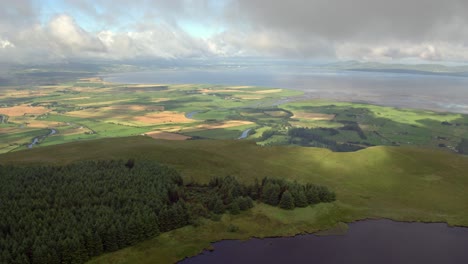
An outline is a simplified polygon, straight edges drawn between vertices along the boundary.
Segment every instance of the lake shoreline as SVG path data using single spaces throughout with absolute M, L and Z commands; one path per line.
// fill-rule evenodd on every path
M 387 221 L 391 223 L 400 224 L 418 224 L 429 225 L 433 224 L 446 225 L 447 228 L 452 229 L 459 228 L 464 229 L 468 231 L 468 226 L 456 225 L 451 225 L 446 222 L 437 221 L 431 222 L 432 221 L 402 220 L 394 220 L 390 218 L 370 217 L 347 222 L 338 222 L 336 226 L 340 224 L 345 224 L 347 228 L 346 232 L 339 234 L 317 234 L 321 232 L 325 232 L 328 230 L 332 230 L 336 227 L 332 227 L 329 229 L 320 229 L 316 231 L 312 232 L 302 232 L 292 235 L 283 235 L 260 237 L 255 235 L 244 239 L 223 239 L 210 242 L 209 246 L 204 248 L 194 255 L 184 257 L 175 263 L 185 263 L 186 260 L 192 259 L 201 256 L 205 253 L 211 252 L 215 252 L 216 248 L 215 244 L 222 242 L 230 241 L 237 242 L 244 242 L 252 240 L 257 240 L 264 241 L 273 239 L 292 238 L 297 238 L 305 236 L 327 237 L 328 236 L 344 236 L 348 235 L 348 230 L 352 228 L 349 226 L 362 223 L 371 222 Z

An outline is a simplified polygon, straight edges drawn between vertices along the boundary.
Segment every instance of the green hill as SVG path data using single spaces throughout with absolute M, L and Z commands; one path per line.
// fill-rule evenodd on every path
M 330 204 L 321 204 L 311 207 L 285 211 L 265 205 L 257 205 L 251 211 L 235 216 L 226 215 L 219 221 L 207 220 L 198 227 L 185 227 L 162 235 L 139 245 L 99 257 L 95 262 L 131 263 L 136 262 L 173 261 L 195 254 L 215 240 L 230 238 L 239 238 L 286 235 L 315 231 L 332 227 L 340 222 L 347 222 L 368 218 L 387 218 L 404 221 L 446 222 L 452 225 L 468 226 L 468 157 L 434 149 L 382 146 L 369 148 L 355 152 L 342 153 L 332 152 L 326 149 L 287 146 L 261 147 L 250 141 L 195 140 L 191 141 L 161 141 L 142 136 L 85 141 L 44 147 L 0 155 L 0 164 L 64 164 L 80 160 L 134 158 L 155 160 L 179 170 L 185 181 L 206 182 L 212 177 L 231 175 L 248 184 L 256 178 L 270 177 L 285 178 L 302 183 L 314 183 L 326 185 L 337 193 L 337 201 Z M 239 231 L 234 233 L 226 231 L 233 224 L 239 227 Z

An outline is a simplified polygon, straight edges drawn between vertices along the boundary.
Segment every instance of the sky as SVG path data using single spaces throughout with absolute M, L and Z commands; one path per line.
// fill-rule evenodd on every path
M 249 57 L 318 60 L 322 59 L 391 62 L 417 61 L 426 62 L 468 62 L 468 0 L 287 0 L 66 0 L 0 0 L 0 63 L 49 63 L 81 59 L 92 60 L 166 59 L 207 58 L 236 58 Z

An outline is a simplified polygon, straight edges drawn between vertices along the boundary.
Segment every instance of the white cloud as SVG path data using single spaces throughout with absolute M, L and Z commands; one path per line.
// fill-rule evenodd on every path
M 164 24 L 157 25 L 146 25 L 141 31 L 119 32 L 113 32 L 108 30 L 100 32 L 96 35 L 106 48 L 106 52 L 101 55 L 116 59 L 124 59 L 145 57 L 166 58 L 193 57 L 197 57 L 210 56 L 211 54 L 207 44 L 204 40 L 195 38 L 189 35 L 179 28 Z
M 180 58 L 213 56 L 212 52 L 205 40 L 193 37 L 177 27 L 164 23 L 139 25 L 137 30 L 125 32 L 116 32 L 109 30 L 105 30 L 95 33 L 86 31 L 78 25 L 72 17 L 62 14 L 53 18 L 45 25 L 35 24 L 16 32 L 12 34 L 14 42 L 0 39 L 0 47 L 12 49 L 7 52 L 1 52 L 0 61 L 7 62 L 34 63 L 81 58 L 131 59 L 136 58 Z
M 300 58 L 309 57 L 327 57 L 334 56 L 334 51 L 330 47 L 328 42 L 314 36 L 310 36 L 303 41 L 299 41 L 287 33 L 264 29 L 263 30 L 251 31 L 247 30 L 243 31 L 234 30 L 221 33 L 214 36 L 208 40 L 209 47 L 214 54 L 225 56 L 276 56 Z
M 417 44 L 413 43 L 391 42 L 383 44 L 368 44 L 358 43 L 347 43 L 337 44 L 335 47 L 337 58 L 343 60 L 356 59 L 370 61 L 389 61 L 409 58 L 430 61 L 441 61 L 445 60 L 450 61 L 457 61 L 459 62 L 468 61 L 468 47 L 462 44 L 446 42 L 426 42 Z
M 66 49 L 74 53 L 79 53 L 75 55 L 78 55 L 82 52 L 104 52 L 105 48 L 98 38 L 87 32 L 77 25 L 73 18 L 67 15 L 60 15 L 55 17 L 51 20 L 47 26 L 45 34 L 49 35 L 54 42 L 62 47 L 62 49 Z
M 10 48 L 14 48 L 15 46 L 14 44 L 7 40 L 0 39 L 0 48 L 5 49 Z

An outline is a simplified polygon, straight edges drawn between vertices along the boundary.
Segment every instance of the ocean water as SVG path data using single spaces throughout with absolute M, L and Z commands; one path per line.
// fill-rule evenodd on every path
M 207 69 L 200 68 L 192 69 L 171 69 L 152 71 L 111 74 L 103 77 L 107 81 L 125 83 L 190 84 L 249 85 L 267 87 L 284 88 L 303 91 L 305 93 L 302 99 L 325 99 L 342 101 L 359 102 L 406 108 L 424 109 L 447 112 L 468 113 L 468 78 L 462 77 L 392 73 L 349 71 L 332 71 L 312 69 L 291 66 L 282 68 L 264 67 L 254 67 Z

